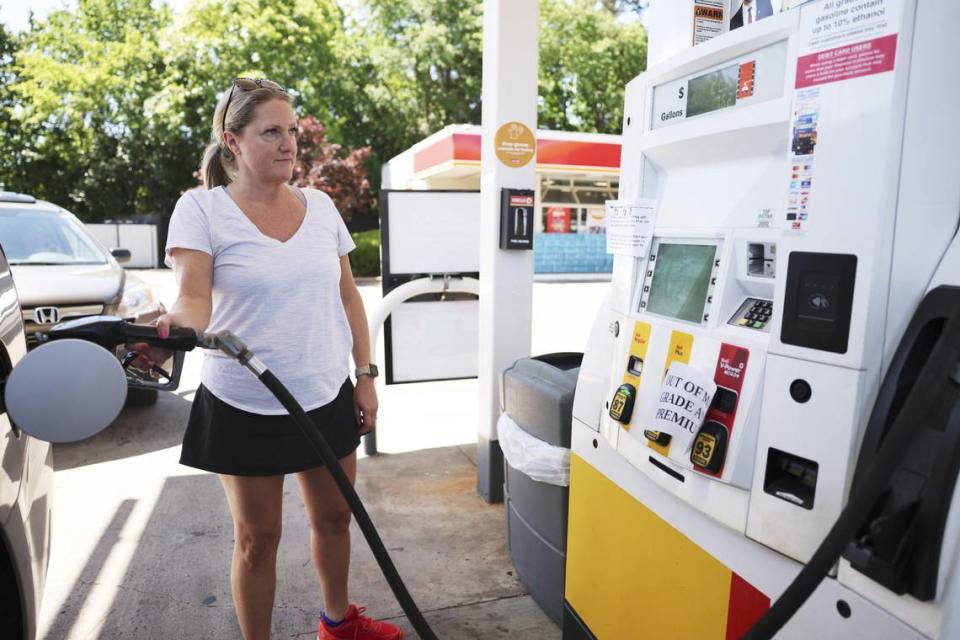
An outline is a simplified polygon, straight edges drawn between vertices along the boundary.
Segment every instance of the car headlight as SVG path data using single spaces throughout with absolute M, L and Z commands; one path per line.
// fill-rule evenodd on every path
M 123 318 L 136 318 L 142 314 L 152 310 L 156 305 L 156 297 L 150 288 L 142 282 L 128 282 L 124 288 L 121 300 L 116 311 L 117 316 Z

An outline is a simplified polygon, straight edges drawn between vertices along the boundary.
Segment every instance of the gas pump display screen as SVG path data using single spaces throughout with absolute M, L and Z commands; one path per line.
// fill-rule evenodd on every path
M 711 281 L 717 249 L 716 245 L 675 244 L 661 243 L 655 255 L 656 266 L 653 275 L 645 311 L 652 313 L 699 324 L 703 321 L 704 309 Z
M 687 118 L 736 105 L 740 64 L 734 64 L 724 68 L 690 79 L 688 83 L 687 112 Z

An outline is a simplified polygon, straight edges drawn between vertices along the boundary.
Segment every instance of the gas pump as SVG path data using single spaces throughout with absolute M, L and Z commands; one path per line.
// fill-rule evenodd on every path
M 656 202 L 657 219 L 644 256 L 616 255 L 609 295 L 597 316 L 582 364 L 574 404 L 563 638 L 733 639 L 742 637 L 763 617 L 813 557 L 824 566 L 803 603 L 786 617 L 777 638 L 960 638 L 960 586 L 955 559 L 960 535 L 960 492 L 955 491 L 960 467 L 960 207 L 960 127 L 954 122 L 960 93 L 948 3 L 929 0 L 825 0 L 803 4 L 662 57 L 627 86 L 619 201 Z M 670 387 L 715 388 L 704 410 L 687 415 Z M 850 526 L 851 536 L 828 536 L 839 518 Z M 878 458 L 885 473 L 867 471 Z

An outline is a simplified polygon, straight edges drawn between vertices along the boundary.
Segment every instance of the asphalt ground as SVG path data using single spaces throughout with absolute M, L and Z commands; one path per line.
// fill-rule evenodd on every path
M 127 407 L 113 425 L 89 441 L 55 447 L 53 544 L 38 637 L 47 640 L 128 639 L 147 640 L 240 638 L 228 583 L 233 539 L 232 523 L 217 476 L 178 465 L 180 442 L 199 377 L 200 353 L 188 354 L 179 390 L 163 394 L 155 407 Z M 477 380 L 379 386 L 380 404 L 378 445 L 381 455 L 365 458 L 361 447 L 357 488 L 411 592 L 440 638 L 513 638 L 557 640 L 561 632 L 538 608 L 514 574 L 506 545 L 503 504 L 488 505 L 476 494 Z M 314 638 L 321 598 L 309 555 L 307 522 L 294 479 L 288 477 L 284 491 L 283 537 L 278 558 L 278 581 L 272 631 L 274 638 Z M 607 284 L 550 282 L 533 284 L 532 352 L 582 351 Z M 370 606 L 369 614 L 398 622 L 414 638 L 358 529 L 354 526 L 351 583 L 351 600 Z M 165 270 L 137 271 L 169 306 L 176 293 L 172 273 Z M 381 300 L 379 280 L 359 284 L 368 312 Z M 383 363 L 382 339 L 376 362 Z

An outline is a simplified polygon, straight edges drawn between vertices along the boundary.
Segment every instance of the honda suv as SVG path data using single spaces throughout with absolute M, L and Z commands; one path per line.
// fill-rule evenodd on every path
M 130 252 L 123 249 L 105 250 L 75 216 L 61 207 L 38 200 L 29 195 L 0 191 L 0 240 L 18 287 L 28 348 L 36 346 L 34 334 L 44 326 L 67 320 L 96 315 L 115 315 L 142 325 L 148 323 L 166 311 L 146 283 L 123 269 L 119 263 L 130 259 Z M 131 388 L 127 400 L 134 404 L 150 404 L 157 400 L 157 390 Z

